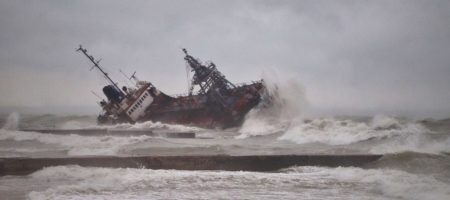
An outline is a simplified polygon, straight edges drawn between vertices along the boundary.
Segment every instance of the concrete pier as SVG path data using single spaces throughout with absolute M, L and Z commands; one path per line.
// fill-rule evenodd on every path
M 188 170 L 210 170 L 249 171 L 273 171 L 293 166 L 326 166 L 330 167 L 347 166 L 360 166 L 380 159 L 383 155 L 266 155 L 244 156 L 209 155 L 203 156 L 150 156 L 128 157 L 104 156 L 80 157 L 46 158 L 0 158 L 0 175 L 25 175 L 41 169 L 45 167 L 65 165 L 77 165 L 87 167 L 129 168 L 167 169 Z
M 20 131 L 29 131 L 43 133 L 61 135 L 65 135 L 74 134 L 86 136 L 93 136 L 110 135 L 119 136 L 123 135 L 126 136 L 137 136 L 144 135 L 157 137 L 180 138 L 195 138 L 196 134 L 195 132 L 159 132 L 152 130 L 127 130 L 105 129 L 23 129 Z

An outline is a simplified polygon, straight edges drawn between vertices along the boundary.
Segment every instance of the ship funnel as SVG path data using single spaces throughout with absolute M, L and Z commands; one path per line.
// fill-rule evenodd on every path
M 123 94 L 114 86 L 112 85 L 108 85 L 103 88 L 103 92 L 108 99 L 109 100 L 118 103 L 120 103 L 124 98 Z

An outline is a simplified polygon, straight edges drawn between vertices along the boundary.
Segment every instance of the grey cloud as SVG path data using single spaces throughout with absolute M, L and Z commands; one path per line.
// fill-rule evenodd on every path
M 98 81 L 99 75 L 88 71 L 89 63 L 74 51 L 78 44 L 84 44 L 95 57 L 103 58 L 102 64 L 118 80 L 123 80 L 117 69 L 130 73 L 136 70 L 140 78 L 149 80 L 168 93 L 181 93 L 186 91 L 186 76 L 180 48 L 185 47 L 202 60 L 213 60 L 232 81 L 239 82 L 259 79 L 264 68 L 277 68 L 284 77 L 297 77 L 303 81 L 310 102 L 314 108 L 347 114 L 374 114 L 381 113 L 446 117 L 450 112 L 450 59 L 448 55 L 450 51 L 450 1 L 429 1 L 0 1 L 0 93 L 9 95 L 0 99 L 0 107 L 41 106 L 64 105 L 93 107 L 96 99 L 90 93 L 90 89 L 99 92 L 103 81 Z M 29 93 L 21 90 L 34 91 Z

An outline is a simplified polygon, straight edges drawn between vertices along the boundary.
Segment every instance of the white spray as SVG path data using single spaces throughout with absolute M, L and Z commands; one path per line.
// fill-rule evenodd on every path
M 17 129 L 19 125 L 20 117 L 19 113 L 16 112 L 12 112 L 8 117 L 5 123 L 2 128 L 8 130 L 17 130 Z
M 270 105 L 266 104 L 265 100 L 256 108 L 251 111 L 247 116 L 243 125 L 239 131 L 241 134 L 236 138 L 245 138 L 251 136 L 262 135 L 266 135 L 286 130 L 292 123 L 297 123 L 301 121 L 301 114 L 307 104 L 304 89 L 300 81 L 295 78 L 287 78 L 289 79 L 280 78 L 277 72 L 273 69 L 267 70 L 262 75 L 266 89 L 266 100 L 270 99 Z

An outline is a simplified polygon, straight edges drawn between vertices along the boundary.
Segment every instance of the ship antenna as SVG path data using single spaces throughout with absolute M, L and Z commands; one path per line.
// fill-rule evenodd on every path
M 134 72 L 129 79 L 131 80 L 132 78 L 137 84 L 139 81 L 139 80 L 136 76 L 136 71 L 134 71 Z
M 130 88 L 130 85 L 128 81 L 132 80 L 130 79 L 132 78 L 128 78 L 126 74 L 120 69 L 119 68 L 120 73 L 125 77 L 125 82 Z
M 93 68 L 97 68 L 105 77 L 111 84 L 113 84 L 116 89 L 124 96 L 126 95 L 122 92 L 122 91 L 117 85 L 109 76 L 99 65 L 99 63 L 101 59 L 97 61 L 95 61 L 93 56 L 87 54 L 87 50 L 82 47 L 82 45 L 80 45 L 78 49 L 75 51 L 80 51 L 94 64 Z

